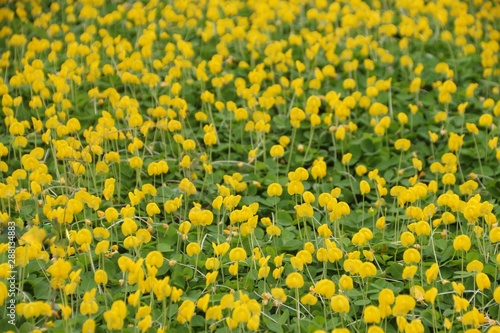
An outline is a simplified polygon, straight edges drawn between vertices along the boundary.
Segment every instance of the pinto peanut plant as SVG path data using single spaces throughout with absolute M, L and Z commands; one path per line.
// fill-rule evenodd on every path
M 500 148 L 498 144 L 500 117 L 500 5 L 499 1 L 419 0 L 199 0 L 195 1 L 3 0 L 0 10 L 0 91 L 3 119 L 0 132 L 0 328 L 12 332 L 390 332 L 500 332 L 500 228 L 496 219 L 500 211 Z

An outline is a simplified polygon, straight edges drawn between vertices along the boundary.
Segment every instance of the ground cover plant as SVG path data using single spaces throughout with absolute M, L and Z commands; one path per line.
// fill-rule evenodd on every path
M 383 1 L 270 0 L 146 1 L 63 0 L 57 1 L 3 1 L 0 10 L 0 91 L 3 118 L 0 128 L 0 328 L 14 332 L 232 332 L 500 332 L 499 242 L 500 148 L 498 144 L 500 116 L 499 81 L 500 3 L 496 1 L 409 0 Z

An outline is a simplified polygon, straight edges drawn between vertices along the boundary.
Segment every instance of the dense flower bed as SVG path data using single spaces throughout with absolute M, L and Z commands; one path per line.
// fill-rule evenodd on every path
M 500 148 L 498 144 L 500 116 L 499 81 L 500 3 L 496 1 L 407 0 L 383 1 L 270 0 L 146 1 L 63 0 L 57 1 L 5 1 L 0 9 L 0 91 L 3 117 L 0 140 L 0 328 L 16 332 L 191 332 L 195 331 L 322 332 L 500 332 L 499 242 Z

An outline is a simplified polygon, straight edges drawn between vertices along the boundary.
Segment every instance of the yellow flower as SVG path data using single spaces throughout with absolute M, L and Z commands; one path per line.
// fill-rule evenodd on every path
M 175 288 L 177 287 L 173 287 L 172 286 L 170 295 L 173 302 L 179 302 L 181 297 L 183 293 L 183 290 L 181 289 Z M 167 295 L 168 291 L 168 287 L 167 289 L 167 293 L 164 295 Z
M 482 114 L 478 122 L 480 126 L 485 127 L 489 127 L 492 125 L 493 121 L 493 116 L 490 114 Z
M 278 226 L 274 225 L 272 225 L 266 228 L 266 233 L 271 236 L 280 236 L 281 234 L 281 230 Z
M 332 310 L 338 313 L 348 313 L 350 310 L 350 305 L 349 301 L 346 296 L 342 295 L 337 295 L 331 298 L 331 306 Z
M 167 214 L 170 214 L 177 211 L 180 207 L 182 205 L 182 201 L 183 195 L 180 195 L 180 196 L 171 200 L 167 200 L 164 204 L 164 209 Z
M 326 239 L 327 238 L 331 237 L 333 233 L 330 229 L 327 224 L 322 224 L 324 225 L 319 226 L 317 230 L 318 231 L 318 235 L 321 236 Z
M 469 307 L 469 302 L 467 299 L 463 298 L 460 297 L 456 295 L 452 295 L 454 302 L 454 308 L 456 312 L 461 312 L 465 310 Z
M 497 287 L 496 287 L 493 294 L 495 302 L 498 304 L 500 304 L 500 286 L 499 286 Z
M 315 201 L 315 197 L 313 193 L 309 191 L 307 191 L 302 194 L 302 195 L 304 202 L 308 204 L 313 203 Z
M 189 156 L 188 155 L 184 155 L 180 163 L 179 164 L 180 167 L 185 169 L 189 169 L 191 165 L 191 160 Z
M 359 185 L 361 194 L 362 195 L 368 194 L 370 191 L 370 186 L 368 182 L 364 180 L 362 180 Z
M 210 296 L 210 294 L 205 294 L 203 297 L 199 298 L 196 304 L 196 307 L 204 312 L 206 312 L 206 311 L 208 307 Z
M 351 162 L 352 157 L 352 153 L 347 153 L 342 156 L 342 161 L 341 159 L 342 164 L 349 164 L 350 160 Z
M 125 303 L 120 300 L 119 301 L 115 301 L 112 305 L 110 310 L 109 310 L 104 313 L 104 318 L 107 324 L 107 328 L 110 330 L 118 330 L 123 328 L 124 320 L 127 314 L 127 309 Z
M 317 297 L 309 293 L 301 297 L 300 302 L 305 305 L 314 306 L 318 301 Z
M 281 303 L 285 303 L 287 299 L 287 296 L 283 288 L 272 288 L 271 290 L 271 294 L 274 299 Z
M 364 165 L 358 165 L 355 169 L 356 174 L 360 177 L 364 175 L 368 172 L 367 167 Z
M 147 331 L 152 325 L 152 319 L 151 315 L 146 315 L 137 325 L 137 326 L 141 331 L 143 333 Z
M 92 240 L 92 236 L 91 232 L 87 229 L 80 229 L 76 235 L 75 240 L 78 245 L 86 244 L 90 244 L 90 243 Z
M 354 288 L 353 281 L 353 280 L 350 276 L 344 275 L 339 279 L 339 288 L 343 290 L 350 290 Z
M 260 323 L 260 319 L 259 315 L 253 315 L 247 322 L 247 328 L 252 331 L 257 331 L 259 328 Z
M 0 304 L 2 304 L 3 305 L 5 301 L 6 300 L 9 293 L 7 289 L 7 287 L 4 283 L 0 281 Z
M 376 306 L 370 305 L 366 307 L 365 306 L 363 313 L 363 317 L 364 321 L 368 324 L 373 323 L 380 323 L 381 319 L 380 313 L 379 309 Z
M 463 144 L 463 139 L 464 135 L 459 135 L 453 132 L 451 132 L 449 137 L 448 144 L 449 149 L 453 152 L 457 152 Z
M 373 263 L 369 262 L 363 262 L 360 267 L 359 270 L 359 274 L 361 278 L 370 277 L 374 276 L 377 274 L 377 270 L 375 265 Z
M 386 226 L 386 217 L 384 216 L 382 216 L 377 219 L 375 224 L 376 228 L 380 230 L 384 230 Z
M 376 325 L 373 325 L 368 328 L 367 333 L 383 333 L 386 331 L 380 327 Z
M 127 236 L 137 231 L 138 227 L 136 223 L 133 219 L 126 217 L 123 222 L 121 228 L 121 230 L 124 236 Z
M 211 285 L 209 284 L 215 283 L 216 280 L 218 275 L 218 271 L 213 271 L 215 272 L 207 272 L 206 277 L 206 286 Z
M 141 293 L 140 289 L 139 288 L 136 292 L 132 293 L 130 293 L 127 299 L 128 304 L 129 304 L 135 307 L 138 305 L 140 299 Z
M 107 284 L 108 280 L 108 277 L 107 272 L 101 269 L 98 270 L 97 269 L 94 275 L 94 279 L 97 284 L 103 284 L 103 285 Z
M 286 284 L 288 288 L 302 288 L 302 287 L 304 284 L 304 280 L 302 274 L 301 274 L 297 272 L 291 272 L 286 278 Z
M 47 270 L 48 273 L 54 278 L 58 278 L 67 279 L 72 268 L 72 266 L 70 262 L 64 260 L 59 258 L 59 259 L 50 266 Z
M 398 121 L 403 127 L 408 121 L 408 117 L 406 113 L 402 112 L 400 112 L 399 114 L 398 112 L 397 118 L 398 116 Z
M 369 111 L 368 109 L 370 115 L 375 117 L 387 114 L 389 110 L 389 108 L 385 105 L 382 104 L 378 102 L 375 102 L 370 106 Z
M 350 90 L 355 89 L 356 85 L 356 81 L 354 79 L 350 78 L 343 80 L 343 88 L 346 90 Z
M 237 248 L 234 248 L 230 251 L 229 256 L 231 261 L 243 261 L 246 259 L 247 255 L 247 254 L 244 248 L 240 247 L 235 247 Z
M 484 267 L 483 263 L 477 260 L 474 260 L 467 264 L 466 268 L 467 272 L 473 272 L 478 273 L 482 272 L 482 271 Z
M 241 304 L 243 305 L 238 305 L 233 309 L 231 318 L 230 319 L 237 324 L 240 323 L 246 323 L 250 320 L 251 316 L 251 313 L 246 304 Z
M 193 301 L 189 300 L 185 300 L 181 305 L 178 310 L 177 321 L 182 324 L 186 323 L 187 322 L 191 322 L 191 320 L 194 314 L 195 310 L 195 304 Z
M 327 174 L 327 166 L 322 157 L 320 157 L 313 162 L 313 165 L 311 169 L 311 174 L 313 178 L 315 180 L 319 178 L 321 179 L 325 177 Z
M 406 151 L 410 148 L 411 144 L 410 140 L 406 139 L 398 139 L 394 144 L 395 149 L 398 150 Z
M 148 175 L 153 176 L 160 175 L 168 172 L 169 170 L 169 168 L 167 162 L 162 160 L 162 161 L 157 162 L 153 162 L 149 164 L 147 169 Z
M 409 312 L 415 308 L 416 302 L 414 298 L 408 295 L 398 295 L 395 299 L 395 303 L 393 309 L 393 315 L 396 316 L 404 316 Z
M 214 254 L 218 256 L 222 256 L 226 254 L 229 250 L 230 246 L 230 244 L 226 242 L 224 243 L 217 245 L 214 243 L 212 243 L 212 246 L 214 250 Z
M 450 330 L 452 328 L 452 324 L 450 320 L 447 318 L 445 318 L 443 325 L 443 327 L 447 329 L 448 330 Z
M 130 167 L 134 169 L 138 169 L 142 168 L 143 162 L 141 158 L 137 156 L 136 156 L 129 159 L 129 163 Z
M 472 326 L 476 328 L 479 328 L 481 324 L 483 324 L 487 322 L 487 321 L 483 313 L 480 313 L 477 308 L 474 307 L 471 311 L 466 312 L 462 317 L 462 323 L 463 325 Z M 471 329 L 470 329 L 465 332 L 467 332 L 471 331 Z M 480 331 L 476 330 L 474 330 L 478 332 Z
M 301 181 L 297 180 L 294 180 L 290 182 L 287 187 L 287 191 L 289 195 L 300 194 L 302 194 L 304 191 L 304 186 Z
M 152 216 L 160 213 L 161 212 L 160 209 L 156 203 L 152 202 L 146 206 L 146 211 L 148 215 L 148 216 Z
M 12 123 L 11 123 L 9 127 L 9 131 L 11 135 L 23 135 L 25 131 L 25 129 L 22 123 L 20 122 L 16 121 Z
M 146 264 L 152 266 L 156 267 L 158 268 L 162 266 L 164 261 L 163 255 L 158 251 L 152 251 L 148 253 L 146 257 Z
M 234 276 L 238 275 L 239 270 L 239 266 L 238 262 L 234 262 L 236 263 L 231 264 L 228 269 L 229 273 Z
M 430 131 L 428 131 L 429 137 L 431 142 L 434 143 L 438 140 L 439 136 L 438 138 L 438 134 Z
M 194 150 L 196 147 L 196 142 L 194 140 L 190 139 L 187 139 L 182 142 L 182 144 L 183 150 L 188 151 Z
M 452 283 L 452 286 L 454 290 L 458 295 L 462 295 L 465 289 L 465 286 L 461 283 L 456 283 L 454 280 Z
M 89 318 L 83 324 L 82 329 L 82 333 L 94 333 L 95 331 L 95 322 L 93 319 Z
M 454 249 L 458 251 L 461 250 L 465 251 L 469 251 L 471 247 L 471 242 L 470 238 L 466 235 L 459 235 L 454 239 L 453 244 Z
M 268 196 L 272 197 L 275 196 L 281 196 L 283 191 L 281 185 L 277 183 L 273 183 L 268 186 L 267 191 Z
M 490 230 L 489 234 L 489 238 L 492 243 L 496 243 L 500 241 L 500 227 L 494 227 Z
M 406 247 L 413 245 L 415 242 L 415 236 L 410 232 L 406 231 L 402 233 L 400 237 L 402 245 Z
M 311 217 L 314 215 L 314 211 L 312 206 L 310 204 L 306 203 L 300 205 L 298 205 L 294 207 L 297 213 L 297 216 L 300 217 Z
M 427 283 L 430 283 L 436 279 L 439 273 L 439 266 L 437 263 L 433 263 L 429 269 L 425 272 L 426 278 Z
M 189 179 L 185 178 L 183 178 L 179 184 L 179 188 L 180 190 L 188 195 L 193 195 L 197 193 L 196 187 L 195 186 Z
M 83 300 L 81 304 L 80 305 L 80 312 L 82 315 L 95 314 L 98 310 L 98 304 L 95 299 L 96 289 L 97 288 L 94 288 L 89 291 L 84 293 Z
M 478 289 L 482 291 L 485 289 L 489 289 L 491 286 L 491 282 L 489 278 L 486 274 L 481 272 L 477 274 L 475 279 Z
M 479 129 L 477 128 L 476 124 L 472 123 L 468 123 L 467 121 L 466 125 L 466 129 L 467 127 L 468 132 L 476 135 L 479 133 Z
M 312 263 L 312 253 L 314 253 L 314 246 L 312 243 L 308 242 L 307 243 L 303 245 L 305 249 L 298 252 L 297 251 L 296 257 L 302 261 L 303 263 L 310 264 Z
M 341 126 L 337 128 L 335 132 L 335 139 L 341 141 L 345 139 L 345 137 L 346 131 L 344 126 Z
M 205 268 L 208 270 L 218 270 L 220 266 L 220 262 L 217 258 L 213 257 L 209 258 L 208 258 L 205 263 Z
M 201 248 L 199 244 L 195 242 L 192 242 L 188 244 L 186 248 L 186 252 L 191 258 L 191 256 L 199 254 L 201 252 Z
M 406 264 L 417 263 L 419 263 L 421 259 L 421 256 L 419 252 L 414 248 L 410 248 L 406 250 L 405 251 L 403 255 L 403 259 Z
M 205 319 L 208 320 L 213 320 L 218 321 L 222 319 L 222 310 L 221 306 L 216 305 L 208 308 L 205 313 Z
M 197 204 L 194 205 L 196 206 L 192 208 L 189 213 L 189 218 L 194 226 L 205 226 L 210 225 L 213 221 L 214 216 L 213 215 L 212 211 L 208 210 L 205 210 L 201 209 L 201 205 Z
M 315 287 L 314 286 L 314 291 L 318 294 L 323 296 L 326 298 L 330 299 L 335 293 L 335 286 L 334 282 L 328 279 L 323 279 L 319 281 L 318 281 Z
M 284 155 L 284 150 L 283 146 L 279 145 L 273 145 L 270 150 L 270 155 L 273 157 L 283 157 Z
M 378 300 L 379 304 L 390 305 L 393 303 L 394 303 L 394 293 L 391 289 L 385 288 L 381 290 L 378 295 Z
M 438 291 L 436 287 L 433 287 L 431 288 L 425 292 L 424 297 L 425 301 L 429 302 L 433 304 L 438 293 Z
M 418 269 L 418 266 L 412 265 L 410 266 L 408 266 L 403 269 L 402 278 L 405 279 L 411 280 L 414 276 L 416 273 Z

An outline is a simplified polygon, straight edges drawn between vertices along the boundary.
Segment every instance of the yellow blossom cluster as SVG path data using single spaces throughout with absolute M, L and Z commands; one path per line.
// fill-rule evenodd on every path
M 2 116 L 0 146 L 0 305 L 6 329 L 36 332 L 109 331 L 160 332 L 174 331 L 367 332 L 500 332 L 500 230 L 497 217 L 499 212 L 500 110 L 500 2 L 483 0 L 465 1 L 258 0 L 140 1 L 69 0 L 49 1 L 6 1 L 0 9 L 0 89 Z

